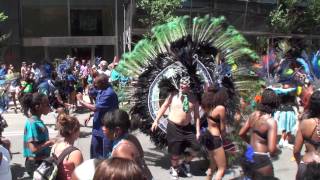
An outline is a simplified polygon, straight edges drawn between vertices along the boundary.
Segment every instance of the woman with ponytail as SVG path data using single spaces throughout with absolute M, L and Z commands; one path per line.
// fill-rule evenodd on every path
M 269 156 L 275 154 L 277 150 L 276 144 L 277 140 L 277 124 L 272 116 L 274 112 L 278 106 L 278 98 L 274 91 L 270 89 L 266 89 L 262 94 L 261 101 L 257 106 L 257 110 L 252 113 L 244 125 L 241 129 L 239 133 L 240 137 L 249 143 L 248 144 L 247 150 L 245 153 L 245 158 L 242 165 L 244 172 L 246 176 L 252 179 L 257 179 L 261 178 L 274 179 L 274 173 L 272 163 Z M 251 132 L 250 137 L 250 141 L 246 136 L 249 131 Z
M 52 148 L 52 154 L 55 154 L 57 157 L 65 151 L 66 151 L 70 152 L 58 166 L 58 170 L 57 179 L 62 180 L 71 180 L 72 178 L 72 174 L 75 168 L 83 162 L 83 157 L 81 152 L 78 148 L 74 147 L 74 143 L 78 138 L 80 134 L 80 124 L 77 118 L 73 116 L 70 116 L 66 114 L 62 113 L 57 118 L 57 127 L 62 138 L 56 143 L 54 145 Z
M 224 171 L 226 170 L 226 157 L 223 145 L 222 137 L 225 135 L 225 122 L 226 110 L 224 104 L 228 98 L 228 94 L 224 88 L 213 87 L 209 87 L 207 92 L 204 93 L 201 99 L 201 108 L 205 111 L 206 115 L 207 121 L 208 126 L 205 132 L 201 137 L 201 142 L 207 149 L 209 154 L 210 160 L 210 166 L 207 172 L 207 180 L 211 180 L 214 173 L 213 172 L 217 167 L 218 169 L 215 178 L 217 180 L 221 180 L 224 175 Z
M 42 115 L 47 115 L 50 111 L 49 101 L 47 96 L 37 93 L 28 93 L 23 96 L 22 102 L 23 112 L 27 119 L 25 124 L 24 133 L 24 149 L 23 153 L 25 158 L 26 158 L 25 165 L 26 170 L 30 176 L 33 176 L 33 173 L 45 158 L 49 157 L 50 153 L 50 146 L 54 145 L 54 140 L 49 140 L 49 135 L 48 130 L 46 126 L 41 118 Z

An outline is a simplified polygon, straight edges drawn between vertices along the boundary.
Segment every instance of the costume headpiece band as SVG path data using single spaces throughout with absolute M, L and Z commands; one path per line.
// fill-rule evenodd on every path
M 182 77 L 180 80 L 180 84 L 190 85 L 190 77 L 188 76 L 184 76 L 186 77 Z

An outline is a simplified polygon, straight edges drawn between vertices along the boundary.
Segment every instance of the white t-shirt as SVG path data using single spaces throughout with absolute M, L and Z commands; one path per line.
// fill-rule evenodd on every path
M 79 180 L 92 180 L 94 176 L 96 168 L 95 159 L 90 159 L 83 162 L 83 163 L 76 167 L 76 170 L 75 168 L 74 173 L 78 179 Z
M 104 71 L 100 70 L 98 70 L 98 73 L 101 74 L 106 74 L 109 78 L 111 74 L 111 71 L 108 69 Z
M 10 160 L 11 160 L 9 151 L 1 145 L 0 146 L 0 151 L 2 154 L 2 160 L 0 166 L 0 179 L 3 180 L 12 180 L 12 176 L 10 166 Z

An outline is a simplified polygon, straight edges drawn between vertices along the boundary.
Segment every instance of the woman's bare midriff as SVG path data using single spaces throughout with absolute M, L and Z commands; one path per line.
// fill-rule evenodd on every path
M 211 135 L 215 136 L 219 136 L 221 135 L 220 130 L 220 128 L 218 124 L 213 122 L 212 123 L 210 119 L 208 122 L 208 128 L 207 128 Z

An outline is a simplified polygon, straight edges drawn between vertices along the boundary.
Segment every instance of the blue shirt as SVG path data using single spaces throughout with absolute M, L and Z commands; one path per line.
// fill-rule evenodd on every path
M 24 130 L 24 140 L 23 153 L 24 157 L 49 157 L 50 153 L 50 147 L 48 147 L 44 148 L 37 152 L 32 152 L 28 146 L 28 143 L 32 142 L 33 143 L 38 144 L 42 144 L 49 140 L 49 135 L 47 127 L 45 125 L 42 120 L 35 116 L 32 116 L 32 118 L 26 120 L 26 122 Z
M 95 107 L 96 109 L 95 113 L 94 111 L 93 125 L 93 129 L 92 134 L 96 136 L 99 136 L 104 137 L 102 130 L 102 119 L 105 113 L 113 110 L 118 109 L 118 99 L 117 95 L 114 91 L 111 86 L 108 86 L 107 88 L 103 90 L 99 90 L 97 94 Z
M 51 81 L 52 80 L 47 80 L 47 79 L 45 80 L 39 84 L 37 88 L 39 93 L 48 96 L 52 95 L 56 89 L 55 88 Z
M 7 70 L 5 68 L 1 68 L 0 71 L 0 76 L 5 76 L 7 74 Z

